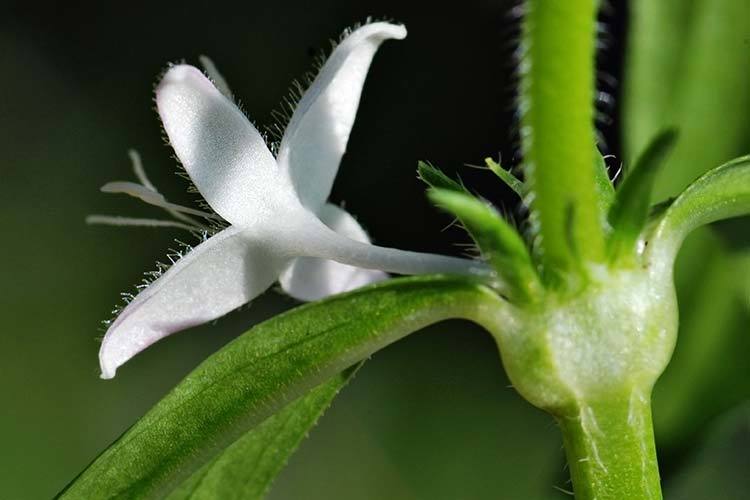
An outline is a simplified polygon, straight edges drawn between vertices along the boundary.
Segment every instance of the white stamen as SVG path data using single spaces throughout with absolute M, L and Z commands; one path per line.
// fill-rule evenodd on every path
M 161 195 L 156 187 L 149 179 L 145 172 L 141 158 L 138 152 L 131 148 L 128 153 L 132 166 L 135 175 L 144 187 L 160 195 L 162 199 L 166 202 L 166 199 Z M 202 226 L 199 222 L 188 216 L 183 214 L 176 210 L 165 208 L 168 213 L 177 219 L 192 225 Z
M 148 178 L 145 172 L 140 155 L 135 149 L 128 150 L 128 155 L 131 161 L 132 167 L 135 175 L 138 179 L 146 188 L 152 190 L 150 191 L 158 192 L 158 191 Z
M 127 181 L 113 181 L 105 184 L 100 188 L 101 192 L 110 193 L 116 193 L 127 194 L 147 203 L 153 205 L 163 207 L 167 202 L 163 195 L 154 190 L 143 185 Z
M 203 228 L 175 221 L 152 219 L 122 217 L 118 216 L 90 215 L 85 218 L 86 224 L 96 224 L 118 226 L 158 227 L 171 227 L 183 229 L 191 231 L 199 231 Z
M 124 181 L 114 181 L 106 184 L 99 189 L 103 192 L 125 194 L 135 197 L 146 203 L 162 208 L 168 211 L 175 211 L 184 214 L 188 214 L 214 221 L 219 220 L 219 217 L 213 214 L 172 203 L 166 200 L 163 195 L 140 184 Z M 191 219 L 190 222 L 196 225 L 200 225 Z

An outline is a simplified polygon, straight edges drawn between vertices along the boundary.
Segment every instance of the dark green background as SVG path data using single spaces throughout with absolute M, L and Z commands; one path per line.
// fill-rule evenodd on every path
M 378 244 L 459 255 L 468 238 L 455 228 L 441 231 L 451 220 L 429 207 L 414 173 L 417 159 L 428 159 L 461 177 L 513 215 L 517 202 L 488 173 L 461 166 L 501 152 L 513 158 L 513 48 L 517 28 L 508 16 L 508 2 L 473 0 L 445 7 L 426 2 L 324 0 L 315 2 L 161 3 L 141 7 L 135 3 L 4 3 L 0 9 L 0 270 L 0 499 L 49 498 L 206 356 L 256 322 L 296 303 L 272 291 L 248 307 L 217 322 L 174 336 L 136 357 L 111 381 L 99 381 L 97 359 L 99 323 L 118 300 L 182 233 L 176 231 L 85 226 L 83 219 L 89 213 L 147 216 L 159 214 L 131 200 L 103 195 L 97 189 L 108 180 L 132 180 L 126 150 L 139 149 L 151 179 L 174 201 L 189 201 L 152 107 L 152 87 L 166 63 L 183 59 L 195 64 L 200 53 L 211 56 L 256 124 L 265 124 L 293 80 L 311 67 L 312 56 L 345 27 L 370 15 L 389 16 L 406 24 L 410 34 L 404 42 L 388 42 L 375 59 L 333 197 L 358 217 Z M 416 334 L 376 355 L 342 394 L 278 480 L 272 499 L 541 499 L 565 497 L 553 487 L 567 488 L 560 438 L 552 420 L 520 399 L 508 384 L 490 337 L 470 324 L 453 321 Z M 617 1 L 607 19 L 612 47 L 604 54 L 602 66 L 618 77 L 626 11 Z M 609 111 L 615 125 L 602 127 L 612 151 L 618 153 L 617 109 Z M 702 455 L 690 445 L 666 460 L 678 465 Z M 681 481 L 670 469 L 666 480 Z M 746 454 L 724 468 L 742 464 Z

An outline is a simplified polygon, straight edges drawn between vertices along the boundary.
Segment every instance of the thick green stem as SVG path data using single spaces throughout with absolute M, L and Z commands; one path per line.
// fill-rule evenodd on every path
M 595 83 L 594 68 L 596 17 L 598 2 L 594 0 L 531 0 L 526 3 L 522 44 L 520 103 L 525 172 L 531 191 L 532 220 L 540 238 L 541 257 L 548 275 L 583 270 L 579 261 L 602 261 L 604 252 L 602 218 L 596 183 L 596 172 L 594 158 L 594 95 Z
M 582 401 L 576 413 L 557 418 L 562 432 L 576 500 L 653 500 L 662 498 L 651 416 L 650 391 L 633 390 L 607 394 L 598 399 Z

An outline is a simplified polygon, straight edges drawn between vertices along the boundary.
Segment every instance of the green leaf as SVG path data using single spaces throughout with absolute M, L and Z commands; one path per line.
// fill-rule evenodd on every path
M 248 432 L 210 462 L 197 471 L 168 496 L 167 500 L 210 500 L 214 499 L 231 500 L 260 500 L 265 496 L 272 482 L 284 466 L 290 456 L 331 403 L 333 399 L 355 374 L 356 368 L 345 371 L 295 401 Z
M 678 135 L 674 129 L 668 129 L 656 135 L 635 163 L 633 169 L 627 175 L 617 191 L 608 215 L 609 222 L 613 228 L 609 243 L 610 258 L 615 261 L 622 258 L 631 259 L 636 255 L 636 243 L 647 221 L 651 205 L 651 196 L 657 173 L 665 163 L 666 158 L 672 149 Z
M 669 257 L 671 262 L 685 237 L 697 227 L 723 219 L 750 214 L 750 156 L 742 156 L 710 171 L 690 185 L 667 209 L 654 231 L 651 253 L 659 255 L 660 251 Z
M 500 164 L 488 156 L 484 161 L 488 168 L 509 187 L 520 197 L 523 198 L 525 194 L 525 188 L 523 182 L 513 175 L 510 171 L 503 168 Z
M 604 261 L 604 229 L 595 168 L 594 95 L 595 37 L 598 0 L 571 0 L 562 2 L 549 0 L 532 0 L 525 3 L 527 11 L 523 22 L 520 99 L 522 144 L 526 182 L 532 194 L 530 206 L 534 231 L 541 236 L 540 244 L 546 279 L 556 280 L 565 273 L 585 273 L 585 266 L 579 265 L 584 261 Z
M 323 301 L 302 306 L 258 325 L 207 359 L 89 466 L 60 496 L 64 499 L 123 498 L 160 498 L 175 488 L 190 475 L 247 432 L 299 396 L 398 339 L 430 324 L 449 318 L 469 318 L 479 321 L 505 303 L 490 289 L 470 279 L 452 276 L 424 276 L 391 280 Z
M 433 203 L 454 215 L 459 219 L 498 274 L 502 281 L 496 286 L 513 301 L 528 302 L 538 298 L 541 293 L 541 285 L 525 242 L 514 228 L 489 205 L 466 193 L 434 188 L 427 192 Z

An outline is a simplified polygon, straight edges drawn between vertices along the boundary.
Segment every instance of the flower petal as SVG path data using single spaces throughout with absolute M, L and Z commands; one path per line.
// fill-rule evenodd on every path
M 467 275 L 489 280 L 496 278 L 491 268 L 484 263 L 474 260 L 381 247 L 352 238 L 336 231 L 322 222 L 316 215 L 300 206 L 298 211 L 290 210 L 285 213 L 283 218 L 279 218 L 275 227 L 284 224 L 283 230 L 277 230 L 273 235 L 276 246 L 285 248 L 288 255 L 299 257 L 312 257 L 335 261 L 339 263 L 364 269 L 378 270 L 403 275 L 442 273 Z
M 214 210 L 232 224 L 249 225 L 265 215 L 275 194 L 283 190 L 292 191 L 280 173 L 275 160 L 261 136 L 235 104 L 225 97 L 197 68 L 186 65 L 178 65 L 169 69 L 156 89 L 157 108 L 170 141 L 179 159 L 202 195 Z
M 374 282 L 385 280 L 389 276 L 383 271 L 358 268 L 339 263 L 334 261 L 311 257 L 301 257 L 294 260 L 282 274 L 279 280 L 282 287 L 287 293 L 298 300 L 309 301 L 318 300 L 328 296 L 352 290 Z M 369 238 L 357 221 L 347 212 L 333 204 L 325 204 L 318 214 L 321 220 L 330 228 L 339 234 L 360 242 L 369 243 Z
M 278 252 L 249 240 L 249 235 L 233 226 L 215 235 L 196 247 L 138 295 L 120 314 L 108 329 L 100 349 L 99 358 L 103 378 L 113 378 L 117 368 L 148 346 L 173 333 L 217 318 L 246 303 L 267 289 L 277 278 L 280 271 L 289 261 Z
M 328 198 L 353 125 L 364 81 L 372 59 L 382 41 L 393 38 L 402 40 L 406 35 L 405 27 L 381 22 L 366 25 L 352 32 L 333 52 L 299 103 L 282 138 L 277 156 L 279 165 L 286 170 L 303 204 L 316 212 Z

